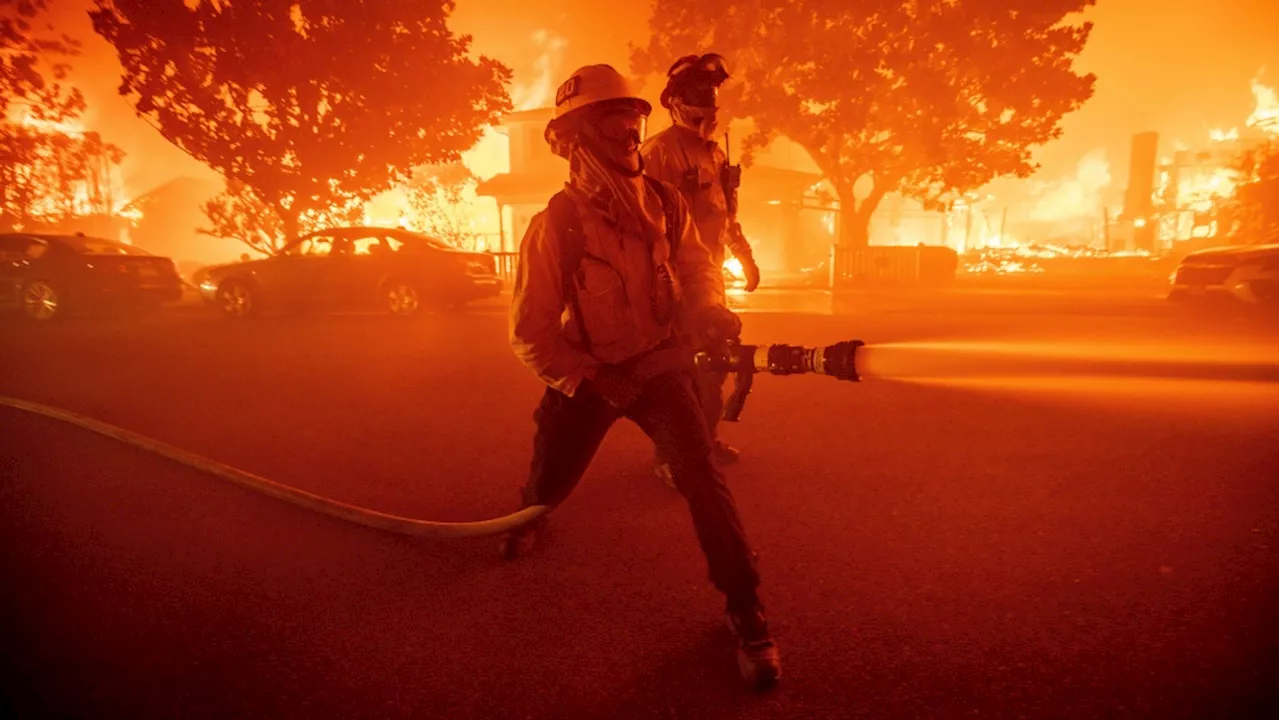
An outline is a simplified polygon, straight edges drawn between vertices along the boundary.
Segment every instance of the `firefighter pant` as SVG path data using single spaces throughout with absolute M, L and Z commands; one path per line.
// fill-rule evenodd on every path
M 556 507 L 566 499 L 583 476 L 614 421 L 624 416 L 632 420 L 651 438 L 663 456 L 670 459 L 673 480 L 687 502 L 697 537 L 706 558 L 711 582 L 727 597 L 729 606 L 750 607 L 757 603 L 756 590 L 759 581 L 755 558 L 742 528 L 733 498 L 723 476 L 711 461 L 712 442 L 691 375 L 670 371 L 648 379 L 638 400 L 624 414 L 585 388 L 570 397 L 549 387 L 535 413 L 536 429 L 530 477 L 523 493 L 524 505 L 542 504 Z

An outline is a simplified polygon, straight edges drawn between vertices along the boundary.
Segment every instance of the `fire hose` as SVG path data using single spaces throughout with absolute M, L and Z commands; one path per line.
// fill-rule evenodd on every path
M 75 412 L 23 399 L 0 396 L 0 405 L 79 427 L 285 502 L 359 525 L 403 535 L 447 539 L 476 538 L 502 534 L 526 524 L 548 512 L 550 506 L 534 505 L 504 516 L 480 521 L 447 522 L 422 520 L 389 514 L 345 503 L 270 480 L 148 437 Z M 683 365 L 691 358 L 695 369 L 735 373 L 735 390 L 726 406 L 726 419 L 737 421 L 751 386 L 750 378 L 757 372 L 776 374 L 817 373 L 855 381 L 859 380 L 854 355 L 863 342 L 854 340 L 819 349 L 785 345 L 754 346 L 732 343 L 716 349 L 683 354 Z

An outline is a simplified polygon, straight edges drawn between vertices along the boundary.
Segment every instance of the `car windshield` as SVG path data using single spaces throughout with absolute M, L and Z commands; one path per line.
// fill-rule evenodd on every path
M 317 234 L 302 238 L 285 247 L 281 254 L 287 256 L 328 256 L 333 248 L 334 241 L 333 236 Z
M 90 255 L 123 255 L 146 256 L 151 254 L 142 249 L 123 243 L 96 237 L 80 236 L 57 236 L 48 238 L 64 244 L 81 254 Z

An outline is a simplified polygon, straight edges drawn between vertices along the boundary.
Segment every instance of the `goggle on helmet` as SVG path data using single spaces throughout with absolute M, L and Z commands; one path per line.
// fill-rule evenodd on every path
M 668 69 L 668 83 L 661 96 L 662 107 L 670 109 L 672 98 L 679 98 L 684 104 L 695 107 L 712 108 L 717 107 L 718 87 L 730 77 L 725 60 L 719 53 L 709 53 L 701 56 L 689 55 L 679 59 Z

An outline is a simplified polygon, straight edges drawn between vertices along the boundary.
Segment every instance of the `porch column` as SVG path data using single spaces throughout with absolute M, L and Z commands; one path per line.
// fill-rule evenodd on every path
M 499 245 L 498 252 L 507 252 L 507 236 L 505 222 L 505 204 L 495 199 L 497 203 L 498 212 L 499 234 Z

